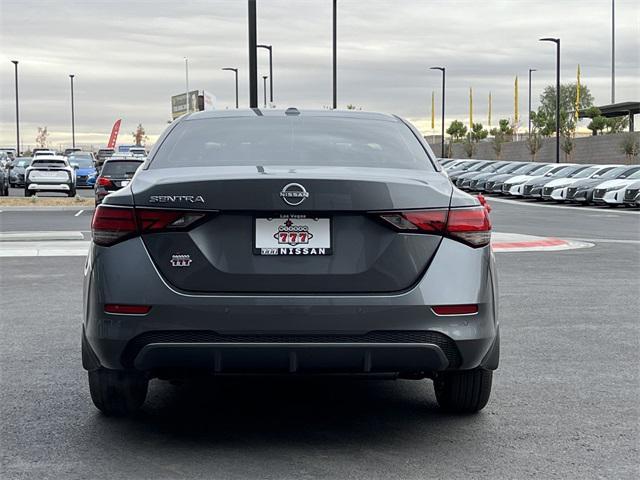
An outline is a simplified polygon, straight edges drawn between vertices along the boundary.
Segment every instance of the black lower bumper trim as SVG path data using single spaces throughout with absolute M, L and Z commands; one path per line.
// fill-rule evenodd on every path
M 438 370 L 460 367 L 462 361 L 460 353 L 454 341 L 443 333 L 427 331 L 375 331 L 365 334 L 277 335 L 273 334 L 225 335 L 209 331 L 155 331 L 140 335 L 129 342 L 122 355 L 122 362 L 125 367 L 145 370 L 176 367 L 195 368 L 208 368 L 216 372 L 263 370 L 298 372 L 319 370 L 372 372 L 383 371 Z

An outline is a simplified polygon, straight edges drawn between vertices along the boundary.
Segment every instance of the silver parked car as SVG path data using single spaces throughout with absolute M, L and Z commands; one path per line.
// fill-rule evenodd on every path
M 490 397 L 493 370 L 498 367 L 499 343 L 496 273 L 490 244 L 491 228 L 487 210 L 476 198 L 454 188 L 417 130 L 397 116 L 360 112 L 285 110 L 205 111 L 181 117 L 170 125 L 128 186 L 107 196 L 97 208 L 92 221 L 93 240 L 85 268 L 82 358 L 94 404 L 106 414 L 127 414 L 144 404 L 149 378 L 174 379 L 189 375 L 264 373 L 292 375 L 337 373 L 433 380 L 437 401 L 446 410 L 472 413 L 483 408 Z

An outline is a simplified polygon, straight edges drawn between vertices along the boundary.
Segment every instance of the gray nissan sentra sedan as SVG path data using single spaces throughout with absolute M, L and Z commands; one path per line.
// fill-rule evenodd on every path
M 169 126 L 128 186 L 107 196 L 95 212 L 92 222 L 93 239 L 85 267 L 82 355 L 94 404 L 107 415 L 124 415 L 142 406 L 150 378 L 173 380 L 195 375 L 249 374 L 347 374 L 433 380 L 438 404 L 447 411 L 476 412 L 487 404 L 499 355 L 496 272 L 490 245 L 491 226 L 486 209 L 477 199 L 454 188 L 417 130 L 398 116 L 361 112 L 288 110 L 215 111 L 185 115 Z

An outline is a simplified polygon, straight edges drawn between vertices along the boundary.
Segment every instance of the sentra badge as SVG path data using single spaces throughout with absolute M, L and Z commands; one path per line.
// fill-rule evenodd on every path
M 194 203 L 205 203 L 203 196 L 197 195 L 155 195 L 149 197 L 149 203 L 175 203 L 179 202 Z

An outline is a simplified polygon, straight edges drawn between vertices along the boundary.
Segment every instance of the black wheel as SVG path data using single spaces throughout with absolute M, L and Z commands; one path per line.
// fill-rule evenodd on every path
M 24 195 L 25 197 L 29 197 L 33 195 L 33 193 L 32 191 L 25 187 Z
M 485 407 L 489 399 L 491 391 L 493 371 L 480 368 L 474 370 L 451 372 L 447 372 L 439 375 L 434 381 L 434 387 L 437 400 L 440 407 L 447 411 L 458 413 L 475 413 Z
M 106 415 L 111 416 L 124 416 L 135 412 L 141 407 L 145 400 L 148 387 L 148 380 L 143 376 L 137 373 L 99 368 L 97 370 L 89 371 L 88 374 L 90 394 L 94 405 Z
M 68 195 L 70 197 L 75 197 L 76 195 L 76 188 L 71 188 L 73 189 L 69 190 Z

